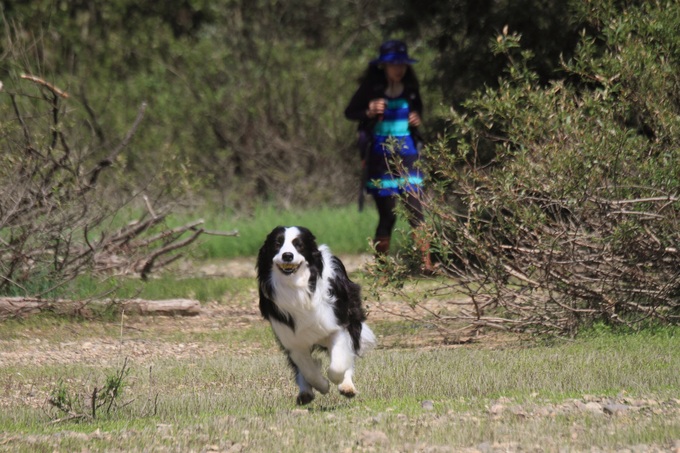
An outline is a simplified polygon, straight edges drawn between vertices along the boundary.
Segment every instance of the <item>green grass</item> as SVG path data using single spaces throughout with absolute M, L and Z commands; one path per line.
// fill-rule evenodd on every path
M 485 444 L 553 451 L 565 446 L 577 450 L 653 444 L 667 449 L 680 435 L 680 384 L 677 373 L 680 366 L 680 328 L 629 335 L 599 331 L 576 341 L 543 346 L 491 349 L 482 347 L 375 350 L 357 363 L 356 382 L 361 394 L 353 400 L 343 399 L 334 388 L 329 395 L 320 396 L 307 408 L 299 411 L 294 405 L 295 387 L 284 359 L 272 340 L 250 354 L 240 354 L 237 349 L 271 333 L 262 321 L 240 330 L 227 330 L 220 336 L 182 336 L 180 330 L 153 335 L 154 341 L 175 342 L 199 341 L 232 344 L 231 352 L 179 357 L 162 357 L 130 361 L 130 370 L 122 400 L 131 403 L 95 421 L 51 423 L 50 408 L 29 405 L 30 399 L 49 393 L 60 381 L 75 393 L 87 395 L 122 365 L 123 355 L 107 364 L 81 362 L 58 365 L 13 365 L 0 368 L 0 385 L 4 396 L 26 393 L 26 403 L 20 398 L 10 398 L 0 413 L 0 447 L 15 451 L 140 450 L 204 451 L 209 448 L 227 450 L 237 443 L 246 451 L 335 451 L 370 447 L 376 451 L 417 450 L 416 446 L 470 448 Z M 658 404 L 618 417 L 582 411 L 558 410 L 587 395 L 605 398 L 651 399 Z M 116 333 L 88 324 L 69 328 L 80 333 L 67 340 L 86 340 L 89 335 L 117 337 Z M 500 400 L 507 410 L 495 416 L 488 409 Z M 376 325 L 377 334 L 389 334 L 389 325 Z M 127 335 L 143 339 L 148 336 L 136 329 Z M 420 404 L 432 400 L 435 409 L 425 410 Z M 44 336 L 58 335 L 57 326 Z M 38 337 L 39 326 L 29 333 Z M 370 432 L 383 433 L 372 438 Z
M 138 298 L 154 300 L 177 298 L 186 298 L 195 299 L 201 302 L 222 301 L 228 296 L 232 299 L 252 289 L 253 285 L 251 279 L 243 278 L 216 278 L 194 277 L 179 279 L 172 273 L 164 273 L 159 276 L 146 281 L 133 277 L 115 277 L 102 279 L 89 276 L 83 276 L 75 280 L 73 284 L 61 290 L 59 296 L 77 299 L 108 292 L 114 291 L 110 297 L 123 298 Z
M 168 226 L 173 227 L 201 217 L 205 219 L 205 229 L 217 231 L 238 231 L 239 235 L 235 237 L 204 235 L 191 247 L 189 259 L 200 263 L 235 258 L 252 258 L 252 266 L 255 267 L 255 258 L 267 234 L 277 225 L 300 225 L 309 228 L 316 236 L 317 242 L 328 244 L 336 255 L 348 254 L 371 253 L 370 242 L 377 224 L 377 216 L 373 204 L 369 202 L 360 214 L 355 205 L 340 207 L 320 207 L 314 210 L 301 210 L 283 211 L 267 205 L 260 206 L 251 213 L 227 216 L 212 211 L 168 218 Z M 179 297 L 196 299 L 201 302 L 221 301 L 226 293 L 233 293 L 247 287 L 249 283 L 243 279 L 204 278 L 199 276 L 179 279 L 172 273 L 157 272 L 149 281 L 142 281 L 134 276 L 130 278 L 121 277 L 101 278 L 82 276 L 70 284 L 46 296 L 80 299 L 101 295 L 111 291 L 110 297 L 123 298 L 165 299 Z M 396 252 L 407 243 L 408 224 L 400 217 L 394 231 L 392 253 Z
M 266 236 L 277 225 L 292 226 L 303 226 L 309 228 L 315 235 L 318 242 L 328 244 L 335 254 L 347 254 L 366 253 L 370 251 L 369 241 L 373 238 L 378 218 L 373 204 L 368 202 L 363 212 L 359 213 L 356 205 L 341 207 L 321 207 L 311 210 L 282 210 L 276 207 L 267 205 L 256 208 L 252 213 L 226 216 L 212 212 L 196 213 L 205 220 L 205 228 L 209 230 L 226 231 L 238 230 L 238 237 L 203 236 L 196 250 L 196 255 L 203 259 L 228 258 L 243 256 L 255 256 Z M 408 230 L 408 224 L 400 218 L 395 228 L 394 250 L 398 249 L 405 241 L 403 232 Z M 182 219 L 174 219 L 179 225 Z
M 277 225 L 299 225 L 307 227 L 315 234 L 318 243 L 326 243 L 336 255 L 367 253 L 371 252 L 370 242 L 377 224 L 377 214 L 372 203 L 368 202 L 363 212 L 359 213 L 355 205 L 340 207 L 322 207 L 312 210 L 281 210 L 269 205 L 262 205 L 249 214 L 235 214 L 228 216 L 208 209 L 204 212 L 171 216 L 167 219 L 168 227 L 174 227 L 204 217 L 206 229 L 217 231 L 238 231 L 239 235 L 235 237 L 204 235 L 187 249 L 190 261 L 203 263 L 233 258 L 252 258 L 254 269 L 256 255 L 268 233 Z M 84 275 L 74 281 L 43 296 L 48 297 L 80 299 L 96 297 L 106 294 L 110 297 L 125 298 L 138 297 L 148 299 L 163 299 L 175 297 L 193 298 L 203 302 L 221 300 L 225 293 L 233 292 L 244 280 L 194 277 L 179 279 L 174 275 L 162 272 L 155 272 L 149 281 L 145 282 L 135 277 L 129 278 L 119 277 L 101 278 Z M 396 253 L 406 244 L 409 226 L 400 216 L 394 230 L 392 253 Z M 126 225 L 126 218 L 137 218 L 134 214 L 127 212 L 112 220 L 112 225 Z M 50 281 L 31 282 L 36 293 L 52 286 Z
M 377 334 L 394 347 L 376 350 L 358 362 L 355 381 L 361 394 L 353 400 L 346 400 L 334 389 L 301 411 L 294 404 L 296 391 L 290 372 L 267 323 L 238 313 L 252 311 L 256 289 L 254 279 L 182 278 L 166 273 L 145 283 L 137 279 L 81 279 L 68 291 L 85 295 L 119 286 L 117 297 L 167 298 L 190 297 L 234 310 L 235 315 L 197 317 L 192 324 L 183 318 L 122 318 L 119 314 L 92 319 L 66 318 L 50 314 L 0 323 L 0 451 L 205 451 L 209 450 L 264 451 L 416 451 L 441 448 L 555 451 L 560 450 L 619 449 L 646 443 L 667 451 L 680 436 L 680 327 L 653 327 L 636 334 L 598 324 L 574 341 L 499 347 L 485 343 L 455 347 L 404 348 L 415 337 L 429 333 L 428 327 L 416 322 L 385 320 L 371 323 Z M 343 237 L 350 242 L 371 236 L 375 219 L 366 222 L 367 233 L 339 234 L 344 216 L 354 229 L 359 227 L 348 206 L 347 211 L 320 210 L 319 218 L 264 209 L 252 218 L 229 224 L 213 219 L 209 229 L 239 228 L 252 242 L 242 253 L 251 257 L 273 225 L 294 223 L 309 226 L 319 239 L 341 253 L 352 253 L 352 245 L 342 245 Z M 85 408 L 95 386 L 100 388 L 128 356 L 130 372 L 117 409 L 94 420 L 53 422 L 59 415 L 44 402 L 49 394 L 63 387 Z M 651 400 L 650 404 L 618 417 L 581 410 L 562 410 L 589 399 Z M 105 360 L 88 356 L 85 344 L 98 342 L 110 347 Z M 46 350 L 53 350 L 53 361 L 33 358 Z M 234 251 L 217 250 L 205 254 L 217 258 Z M 74 359 L 59 359 L 62 351 L 76 351 Z M 137 349 L 166 351 L 170 353 L 135 354 Z M 496 414 L 489 409 L 500 401 L 505 410 Z M 235 238 L 213 238 L 223 246 Z M 423 409 L 422 401 L 432 401 L 433 410 Z M 22 361 L 14 355 L 23 351 Z

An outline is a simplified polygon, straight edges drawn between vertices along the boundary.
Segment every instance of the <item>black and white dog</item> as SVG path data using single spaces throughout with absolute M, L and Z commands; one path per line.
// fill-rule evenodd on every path
M 269 321 L 276 336 L 285 352 L 294 371 L 299 391 L 296 404 L 302 405 L 310 403 L 314 398 L 314 388 L 325 395 L 329 390 L 329 381 L 323 376 L 319 362 L 312 357 L 313 349 L 320 347 L 326 350 L 331 358 L 327 377 L 337 385 L 341 394 L 352 398 L 357 392 L 352 380 L 355 356 L 360 356 L 375 345 L 376 339 L 370 328 L 364 323 L 366 316 L 361 306 L 360 286 L 350 280 L 342 262 L 332 254 L 326 245 L 317 246 L 314 235 L 305 227 L 286 227 L 278 226 L 269 234 L 258 254 L 257 268 L 261 315 Z

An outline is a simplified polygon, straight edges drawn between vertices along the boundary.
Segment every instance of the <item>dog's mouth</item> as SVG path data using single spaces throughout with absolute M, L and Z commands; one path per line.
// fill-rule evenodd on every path
M 286 275 L 289 275 L 295 273 L 299 268 L 301 264 L 300 262 L 299 264 L 293 263 L 277 263 L 277 266 L 282 273 Z

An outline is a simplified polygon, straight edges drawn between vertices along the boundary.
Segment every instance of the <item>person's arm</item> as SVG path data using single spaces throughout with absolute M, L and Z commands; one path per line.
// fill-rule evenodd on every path
M 409 117 L 409 124 L 413 127 L 417 127 L 421 125 L 422 120 L 423 104 L 419 92 L 416 90 L 409 95 L 409 108 L 410 112 Z
M 368 108 L 370 100 L 370 93 L 366 86 L 362 84 L 352 97 L 345 111 L 345 117 L 350 120 L 357 121 L 367 121 L 370 119 L 368 113 Z
M 418 90 L 414 90 L 409 103 L 410 105 L 410 110 L 413 111 L 417 112 L 420 117 L 422 118 L 423 114 L 423 106 L 422 99 Z

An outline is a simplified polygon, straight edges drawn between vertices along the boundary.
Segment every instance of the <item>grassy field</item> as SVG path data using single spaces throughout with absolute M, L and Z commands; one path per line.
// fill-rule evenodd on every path
M 369 241 L 373 238 L 378 219 L 374 206 L 369 198 L 363 211 L 359 213 L 356 205 L 340 207 L 320 207 L 315 210 L 284 210 L 269 205 L 261 206 L 248 214 L 212 214 L 206 218 L 205 228 L 209 230 L 226 231 L 239 231 L 238 237 L 203 236 L 196 250 L 197 257 L 204 259 L 220 259 L 255 255 L 267 234 L 277 225 L 292 226 L 305 226 L 313 232 L 319 242 L 331 245 L 334 252 L 340 254 L 366 253 L 370 251 Z M 394 249 L 398 249 L 405 240 L 404 232 L 408 230 L 408 224 L 400 217 L 395 228 Z M 169 220 L 180 224 L 187 219 L 177 218 Z M 196 215 L 202 217 L 203 212 Z
M 230 452 L 447 451 L 486 452 L 515 451 L 679 451 L 680 442 L 680 327 L 657 328 L 634 334 L 598 327 L 571 341 L 527 340 L 488 331 L 466 344 L 450 345 L 428 325 L 373 309 L 368 320 L 379 337 L 380 347 L 357 362 L 356 381 L 360 394 L 351 401 L 341 397 L 335 388 L 304 408 L 295 407 L 296 385 L 268 325 L 259 316 L 254 277 L 205 277 L 201 265 L 219 266 L 224 257 L 244 257 L 240 264 L 252 273 L 255 253 L 267 232 L 278 223 L 307 225 L 338 254 L 365 253 L 376 220 L 370 208 L 361 215 L 352 207 L 336 210 L 322 209 L 314 213 L 283 213 L 264 208 L 249 217 L 210 220 L 208 229 L 240 230 L 239 238 L 207 237 L 194 255 L 201 259 L 178 272 L 155 276 L 150 281 L 82 278 L 69 288 L 71 295 L 83 297 L 118 287 L 116 296 L 158 299 L 181 297 L 201 300 L 204 313 L 191 318 L 130 316 L 112 311 L 71 318 L 45 315 L 0 323 L 0 451 L 25 452 L 82 451 L 218 451 Z M 370 283 L 360 268 L 352 277 L 366 287 Z
M 303 409 L 295 406 L 296 387 L 266 323 L 259 319 L 253 279 L 214 280 L 204 314 L 195 318 L 105 317 L 89 320 L 45 316 L 0 324 L 0 451 L 333 451 L 547 451 L 600 449 L 608 452 L 634 447 L 641 451 L 672 451 L 680 446 L 680 329 L 666 328 L 630 335 L 601 328 L 570 342 L 526 343 L 490 334 L 468 345 L 446 346 L 429 335 L 428 327 L 374 313 L 369 320 L 384 345 L 358 362 L 355 381 L 360 393 L 353 401 L 342 398 L 335 388 Z M 92 418 L 91 395 L 124 370 L 122 385 L 108 412 L 101 406 Z M 150 285 L 174 287 L 174 296 L 185 296 L 200 283 L 172 286 L 159 279 Z M 406 336 L 428 338 L 417 347 L 390 347 Z M 73 418 L 46 402 L 51 396 L 69 403 Z

